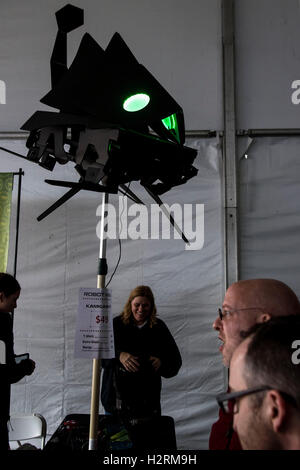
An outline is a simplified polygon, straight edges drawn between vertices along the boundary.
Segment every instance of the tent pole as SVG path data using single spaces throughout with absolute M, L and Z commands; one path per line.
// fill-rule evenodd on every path
M 91 396 L 90 418 L 89 441 L 89 450 L 97 450 L 98 419 L 99 413 L 100 378 L 101 372 L 101 359 L 93 359 L 92 387 Z M 108 202 L 108 193 L 103 193 L 102 198 L 101 226 L 100 241 L 99 260 L 97 280 L 97 288 L 105 288 L 105 279 L 107 272 L 106 250 L 105 223 L 106 206 Z
M 223 53 L 224 112 L 224 157 L 223 161 L 224 165 L 225 233 L 225 280 L 224 291 L 233 283 L 239 279 L 238 237 L 238 210 L 236 144 L 236 121 L 235 98 L 235 52 L 234 29 L 234 20 L 235 0 L 222 0 L 222 31 Z

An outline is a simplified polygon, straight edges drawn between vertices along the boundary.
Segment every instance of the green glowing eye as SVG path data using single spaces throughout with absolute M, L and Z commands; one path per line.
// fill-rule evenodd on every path
M 169 116 L 166 118 L 162 119 L 162 121 L 165 126 L 168 130 L 172 130 L 173 128 L 175 131 L 176 125 L 176 119 L 174 114 L 170 116 Z
M 126 99 L 123 104 L 123 107 L 126 111 L 131 112 L 135 112 L 140 110 L 144 108 L 149 104 L 150 98 L 147 94 L 140 93 L 131 96 Z
M 179 132 L 177 119 L 176 114 L 173 114 L 163 119 L 162 120 L 163 123 L 165 127 L 173 133 L 178 141 L 180 140 L 179 137 Z

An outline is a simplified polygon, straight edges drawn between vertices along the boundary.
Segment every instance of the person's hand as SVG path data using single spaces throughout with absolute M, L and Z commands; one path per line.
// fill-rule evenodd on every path
M 150 356 L 149 361 L 151 362 L 152 366 L 156 372 L 160 367 L 161 365 L 161 360 L 159 358 L 152 356 Z
M 128 372 L 137 372 L 139 369 L 139 365 L 140 365 L 137 357 L 132 355 L 129 353 L 125 352 L 121 352 L 119 358 L 120 361 L 124 367 Z
M 26 361 L 26 375 L 30 375 L 34 372 L 36 364 L 32 359 L 28 359 L 23 362 L 25 363 Z

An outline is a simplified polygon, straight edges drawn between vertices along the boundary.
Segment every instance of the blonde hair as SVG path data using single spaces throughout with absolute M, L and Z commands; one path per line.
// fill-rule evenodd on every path
M 153 292 L 152 292 L 151 288 L 147 286 L 141 285 L 132 290 L 126 303 L 121 314 L 121 317 L 124 324 L 129 324 L 130 320 L 132 316 L 131 304 L 132 300 L 136 297 L 145 297 L 149 300 L 151 305 L 151 309 L 150 314 L 148 318 L 150 327 L 151 327 L 157 322 L 156 315 L 157 310 L 156 309 Z

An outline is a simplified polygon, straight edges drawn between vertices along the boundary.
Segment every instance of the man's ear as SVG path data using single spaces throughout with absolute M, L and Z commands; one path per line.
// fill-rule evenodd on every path
M 267 394 L 265 402 L 266 408 L 266 413 L 272 425 L 274 432 L 278 433 L 281 432 L 286 420 L 287 410 L 286 402 L 281 395 L 277 390 L 269 390 Z
M 257 323 L 263 323 L 269 321 L 271 319 L 271 315 L 268 313 L 264 312 L 260 314 L 257 319 Z

